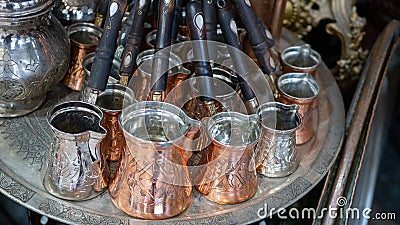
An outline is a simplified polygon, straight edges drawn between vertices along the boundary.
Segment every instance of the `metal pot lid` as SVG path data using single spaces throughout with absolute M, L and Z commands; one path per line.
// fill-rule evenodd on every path
M 16 19 L 29 17 L 34 16 L 32 17 L 37 17 L 37 16 L 47 12 L 51 9 L 54 4 L 55 0 L 0 0 L 0 20 L 5 19 Z

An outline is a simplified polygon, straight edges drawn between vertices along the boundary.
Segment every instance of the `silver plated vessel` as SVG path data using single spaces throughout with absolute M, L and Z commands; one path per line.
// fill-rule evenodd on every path
M 66 31 L 57 19 L 51 14 L 51 10 L 54 4 L 54 0 L 20 1 L 15 0 L 7 1 L 2 0 L 0 3 L 0 117 L 14 117 L 27 114 L 38 108 L 44 101 L 46 97 L 46 92 L 53 87 L 63 78 L 68 66 L 70 50 L 70 44 Z

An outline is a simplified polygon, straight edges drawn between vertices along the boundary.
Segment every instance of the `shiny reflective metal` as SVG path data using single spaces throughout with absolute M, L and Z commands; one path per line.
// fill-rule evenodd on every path
M 57 105 L 48 111 L 47 120 L 50 125 L 53 135 L 46 171 L 43 180 L 43 185 L 50 194 L 63 199 L 72 200 L 83 200 L 95 197 L 102 192 L 105 187 L 101 169 L 103 167 L 98 150 L 98 144 L 107 132 L 100 124 L 103 115 L 100 109 L 93 105 L 84 102 L 74 101 L 69 101 Z
M 236 204 L 247 200 L 254 196 L 258 188 L 258 183 L 255 164 L 255 146 L 260 136 L 261 132 L 258 122 L 258 116 L 254 114 L 250 116 L 235 112 L 221 112 L 211 117 L 207 122 L 205 130 L 211 141 L 210 145 L 202 153 L 202 157 L 199 164 L 202 166 L 195 179 L 196 189 L 208 200 L 222 204 Z
M 2 156 L 0 160 L 0 176 L 3 181 L 0 186 L 0 192 L 5 196 L 24 206 L 63 223 L 70 224 L 98 225 L 100 220 L 109 223 L 147 225 L 149 221 L 133 217 L 116 208 L 110 206 L 110 198 L 108 192 L 87 201 L 75 202 L 55 198 L 43 188 L 41 173 L 49 147 L 51 130 L 46 120 L 46 113 L 48 109 L 58 102 L 78 98 L 79 93 L 68 91 L 68 88 L 58 86 L 48 93 L 48 99 L 52 100 L 42 108 L 29 115 L 17 118 L 0 118 L 0 148 Z M 278 179 L 260 178 L 258 190 L 252 198 L 240 204 L 230 205 L 223 205 L 212 202 L 201 196 L 197 191 L 193 191 L 193 200 L 189 208 L 179 215 L 165 220 L 153 221 L 155 223 L 164 225 L 183 224 L 203 225 L 206 220 L 220 225 L 237 224 L 247 224 L 259 221 L 258 210 L 263 209 L 265 205 L 278 208 L 285 208 L 289 207 L 315 188 L 325 177 L 340 152 L 342 141 L 344 137 L 344 123 L 345 113 L 342 95 L 334 78 L 326 65 L 322 63 L 318 69 L 318 73 L 325 75 L 316 77 L 321 89 L 317 111 L 320 122 L 316 128 L 315 141 L 298 146 L 297 152 L 300 163 L 298 169 L 289 176 Z M 280 46 L 285 47 L 301 42 L 297 36 L 285 29 L 283 30 Z M 266 212 L 261 210 L 259 215 L 266 216 Z M 384 42 L 388 44 L 393 42 Z
M 297 46 L 292 46 L 285 49 L 281 52 L 282 69 L 282 73 L 293 73 L 297 72 L 304 73 L 308 73 L 315 77 L 317 72 L 317 68 L 321 61 L 321 57 L 319 53 L 311 48 L 309 44 L 305 44 Z
M 300 127 L 296 132 L 296 144 L 303 144 L 311 140 L 314 135 L 314 126 L 317 118 L 314 118 L 313 114 L 315 110 L 318 106 L 318 95 L 320 90 L 319 86 L 317 82 L 312 76 L 307 73 L 288 73 L 279 77 L 277 85 L 279 94 L 278 101 L 287 104 L 297 104 L 299 107 L 299 113 L 302 118 L 302 123 Z
M 63 27 L 55 17 L 51 15 L 51 9 L 55 2 L 42 0 L 34 1 L 13 1 L 4 1 L 0 6 L 0 50 L 0 117 L 14 117 L 27 114 L 37 109 L 45 100 L 47 91 L 53 87 L 63 78 L 68 66 L 70 50 L 70 45 L 67 33 Z
M 84 80 L 85 76 L 85 71 L 82 65 L 82 62 L 85 56 L 95 51 L 99 40 L 102 34 L 102 30 L 94 24 L 90 23 L 79 22 L 68 26 L 67 32 L 71 42 L 71 49 L 70 62 L 68 70 L 63 80 L 63 82 L 66 86 L 75 91 L 80 91 L 83 85 Z
M 154 49 L 149 49 L 151 50 L 146 50 L 140 53 L 139 54 L 136 60 L 137 68 L 138 68 L 132 77 L 129 85 L 132 89 L 134 91 L 135 97 L 138 101 L 147 101 L 150 93 L 151 85 L 151 77 Z M 167 88 L 166 93 L 167 95 L 170 91 L 170 90 L 178 86 L 182 82 L 188 78 L 190 71 L 182 66 L 182 61 L 179 56 L 171 52 L 170 54 L 169 61 L 170 65 L 169 68 L 171 68 L 168 72 Z
M 296 105 L 287 105 L 277 102 L 270 102 L 262 104 L 256 112 L 260 119 L 262 128 L 262 135 L 256 147 L 257 156 L 256 159 L 257 172 L 268 177 L 283 177 L 292 174 L 298 167 L 299 162 L 298 161 L 296 149 L 296 130 L 301 126 L 301 118 L 298 112 L 299 107 Z
M 216 67 L 212 67 L 213 77 L 213 86 L 215 96 L 210 96 L 214 98 L 215 112 L 217 113 L 225 111 L 233 111 L 238 112 L 245 113 L 246 111 L 245 107 L 238 92 L 239 91 L 238 80 L 237 76 L 230 70 L 226 68 Z M 198 87 L 198 81 L 201 79 L 207 79 L 197 77 L 190 80 L 191 91 L 191 95 L 190 99 L 183 107 L 188 116 L 194 119 L 200 120 L 207 117 L 211 117 L 210 112 L 206 107 L 207 102 L 201 100 L 200 96 L 205 94 L 200 93 Z
M 100 124 L 107 130 L 107 134 L 100 143 L 100 150 L 106 160 L 114 161 L 118 161 L 122 152 L 126 146 L 125 139 L 122 131 L 119 124 L 119 116 L 122 110 L 123 106 L 128 106 L 136 102 L 133 91 L 128 87 L 118 84 L 107 84 L 106 90 L 100 93 L 99 93 L 96 104 L 103 111 L 104 116 Z
M 80 99 L 86 102 L 88 102 L 86 98 L 90 97 L 90 95 L 87 91 L 95 91 L 90 88 L 85 88 L 87 87 L 88 79 L 91 73 L 91 69 L 93 61 L 95 56 L 95 52 L 92 52 L 85 56 L 82 61 L 82 65 L 83 69 L 85 72 L 85 76 L 81 90 L 80 95 Z M 112 66 L 110 71 L 110 75 L 108 78 L 108 83 L 118 83 L 119 77 L 119 68 L 121 64 L 121 62 L 116 58 L 114 58 Z M 100 92 L 94 94 L 97 99 L 97 96 Z M 86 96 L 85 98 L 83 97 Z
M 95 19 L 96 9 L 99 3 L 102 3 L 102 1 L 96 0 L 56 0 L 55 6 L 53 10 L 54 15 L 59 19 L 62 24 L 66 26 L 79 22 L 88 22 L 93 23 Z
M 129 106 L 123 110 L 119 120 L 126 139 L 128 148 L 124 152 L 117 172 L 109 187 L 110 198 L 119 209 L 132 216 L 144 219 L 163 219 L 178 215 L 188 208 L 192 200 L 192 186 L 187 165 L 188 155 L 186 150 L 190 150 L 191 140 L 187 136 L 194 130 L 198 129 L 200 123 L 191 119 L 179 108 L 168 103 L 153 101 L 143 101 Z

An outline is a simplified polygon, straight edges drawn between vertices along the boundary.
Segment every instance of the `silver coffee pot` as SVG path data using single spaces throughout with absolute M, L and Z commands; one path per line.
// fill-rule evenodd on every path
M 67 33 L 56 17 L 52 15 L 51 10 L 54 4 L 54 0 L 11 0 L 7 1 L 1 0 L 0 3 L 0 117 L 13 117 L 25 115 L 37 109 L 44 101 L 46 97 L 46 92 L 57 84 L 63 77 L 68 67 L 70 50 L 70 45 Z

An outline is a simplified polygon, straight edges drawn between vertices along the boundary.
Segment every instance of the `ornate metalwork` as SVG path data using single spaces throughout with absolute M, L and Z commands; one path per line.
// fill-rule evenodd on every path
M 305 36 L 324 19 L 335 21 L 326 25 L 326 29 L 327 33 L 337 36 L 340 40 L 342 45 L 341 50 L 341 55 L 337 62 L 337 65 L 333 68 L 331 68 L 337 80 L 354 79 L 358 78 L 367 55 L 368 51 L 362 49 L 361 42 L 365 34 L 363 30 L 366 24 L 365 18 L 361 17 L 357 14 L 357 10 L 354 5 L 354 1 L 334 0 L 288 0 L 286 5 L 285 16 L 283 23 L 285 27 L 296 33 L 300 39 Z

